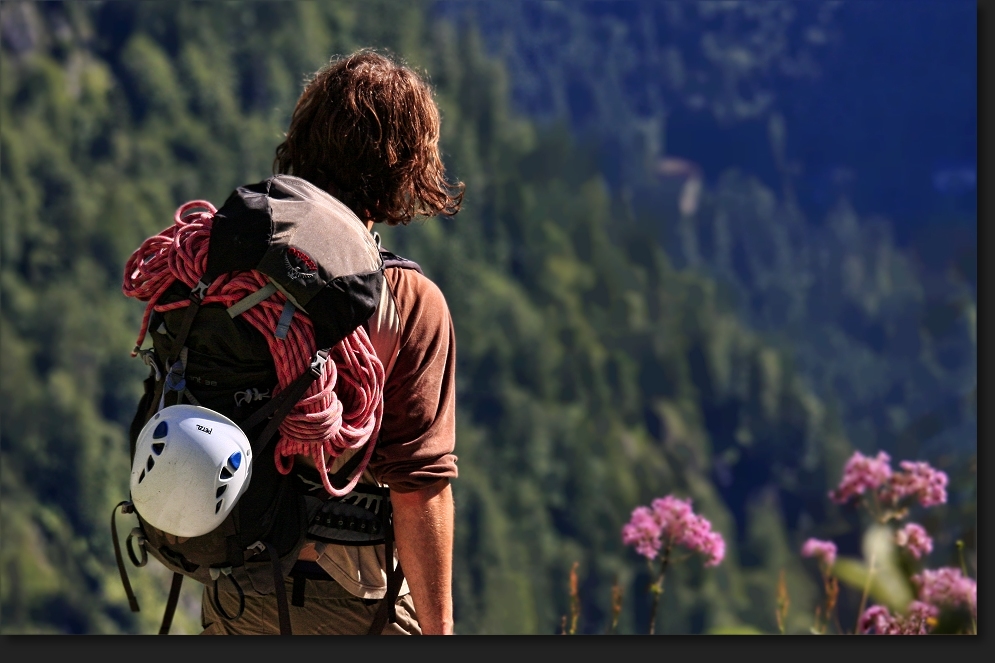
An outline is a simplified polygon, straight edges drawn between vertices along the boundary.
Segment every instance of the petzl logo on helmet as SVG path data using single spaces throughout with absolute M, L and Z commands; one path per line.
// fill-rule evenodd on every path
M 287 248 L 285 259 L 288 275 L 291 279 L 298 280 L 308 280 L 316 277 L 317 271 L 317 265 L 313 259 L 303 251 L 292 246 Z
M 212 429 L 198 424 L 196 427 L 199 430 L 208 434 L 212 434 Z

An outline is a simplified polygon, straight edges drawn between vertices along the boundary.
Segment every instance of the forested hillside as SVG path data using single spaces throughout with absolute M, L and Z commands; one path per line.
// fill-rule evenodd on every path
M 115 564 L 109 529 L 113 505 L 127 498 L 128 452 L 126 434 L 147 368 L 130 356 L 143 308 L 120 293 L 125 260 L 143 239 L 170 224 L 176 207 L 192 198 L 221 203 L 235 186 L 265 178 L 305 77 L 332 57 L 366 45 L 390 50 L 426 72 L 438 94 L 448 174 L 467 183 L 464 208 L 456 217 L 382 231 L 386 247 L 418 261 L 447 297 L 458 336 L 458 467 L 454 602 L 459 633 L 555 633 L 570 609 L 569 568 L 579 561 L 580 633 L 606 631 L 614 582 L 624 590 L 619 633 L 644 632 L 649 610 L 645 564 L 619 536 L 634 507 L 669 493 L 690 498 L 727 541 L 726 559 L 713 570 L 692 559 L 668 576 L 657 633 L 697 633 L 746 625 L 775 633 L 778 576 L 783 568 L 792 599 L 787 631 L 808 633 L 820 589 L 819 577 L 798 551 L 809 536 L 836 537 L 842 554 L 860 557 L 860 517 L 826 499 L 851 451 L 889 448 L 897 457 L 928 459 L 951 474 L 951 503 L 931 513 L 938 535 L 935 559 L 947 564 L 957 537 L 974 546 L 976 415 L 976 296 L 961 276 L 926 272 L 893 244 L 887 232 L 844 204 L 819 232 L 809 228 L 797 206 L 747 173 L 731 172 L 705 192 L 694 214 L 680 214 L 675 193 L 646 179 L 630 190 L 611 185 L 601 169 L 599 143 L 575 135 L 566 122 L 540 121 L 513 111 L 507 65 L 486 53 L 474 26 L 435 16 L 428 2 L 50 3 L 4 2 L 0 10 L 0 367 L 0 519 L 0 629 L 6 633 L 153 633 L 169 587 L 163 569 L 128 567 L 143 611 L 130 613 Z M 174 632 L 199 632 L 199 596 L 189 581 Z M 850 620 L 861 596 L 845 587 L 840 606 Z

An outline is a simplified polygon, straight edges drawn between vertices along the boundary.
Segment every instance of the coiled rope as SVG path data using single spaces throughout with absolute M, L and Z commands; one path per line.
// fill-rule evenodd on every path
M 295 454 L 311 456 L 329 494 L 340 498 L 353 489 L 369 462 L 377 436 L 382 418 L 384 370 L 365 329 L 361 326 L 330 350 L 323 371 L 280 425 L 280 438 L 273 453 L 277 470 L 286 475 L 292 470 Z M 194 200 L 177 208 L 172 226 L 145 240 L 127 261 L 123 289 L 124 295 L 148 302 L 132 357 L 136 355 L 144 341 L 152 311 L 160 313 L 189 306 L 189 299 L 163 305 L 155 304 L 176 279 L 192 288 L 206 271 L 209 236 L 216 208 L 208 201 Z M 295 310 L 289 330 L 283 341 L 273 334 L 287 298 L 278 290 L 267 299 L 244 312 L 241 316 L 266 338 L 278 376 L 277 394 L 308 368 L 316 349 L 312 320 Z M 222 303 L 226 308 L 269 283 L 265 275 L 255 270 L 222 274 L 208 288 L 203 304 Z M 336 458 L 348 450 L 360 450 L 365 444 L 365 454 L 352 479 L 344 488 L 337 489 L 330 482 L 326 457 Z

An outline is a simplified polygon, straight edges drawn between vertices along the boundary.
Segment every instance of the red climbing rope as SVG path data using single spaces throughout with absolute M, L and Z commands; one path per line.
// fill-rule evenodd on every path
M 352 490 L 369 461 L 381 422 L 384 370 L 365 329 L 361 326 L 331 349 L 322 373 L 282 422 L 274 456 L 277 469 L 285 475 L 292 470 L 295 454 L 310 455 L 318 469 L 327 492 L 338 498 Z M 206 271 L 210 231 L 216 209 L 209 202 L 197 200 L 182 205 L 175 213 L 173 225 L 145 241 L 132 255 L 126 265 L 123 292 L 127 296 L 148 302 L 133 355 L 137 354 L 145 338 L 152 310 L 161 313 L 190 305 L 188 299 L 160 306 L 155 304 L 176 279 L 192 288 Z M 295 310 L 289 330 L 284 340 L 277 339 L 273 333 L 288 298 L 278 291 L 241 315 L 266 338 L 276 368 L 278 383 L 274 396 L 296 379 L 309 365 L 317 349 L 311 319 Z M 267 284 L 268 280 L 262 273 L 252 270 L 222 275 L 210 285 L 202 304 L 219 303 L 228 307 Z M 365 445 L 365 455 L 353 479 L 343 489 L 335 489 L 330 483 L 326 455 L 334 459 L 350 449 L 358 451 Z

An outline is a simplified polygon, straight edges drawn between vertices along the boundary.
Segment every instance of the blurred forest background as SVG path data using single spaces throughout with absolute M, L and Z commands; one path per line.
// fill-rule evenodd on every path
M 713 570 L 692 559 L 669 574 L 657 633 L 704 633 L 748 627 L 775 633 L 778 576 L 783 568 L 791 598 L 787 632 L 807 633 L 821 592 L 818 570 L 798 550 L 808 536 L 836 540 L 842 556 L 860 558 L 861 515 L 826 499 L 853 450 L 927 461 L 950 474 L 950 501 L 921 520 L 937 540 L 930 565 L 958 565 L 954 541 L 964 539 L 974 576 L 977 424 L 976 9 L 975 2 L 543 2 L 508 0 L 485 2 L 4 2 L 0 6 L 0 350 L 0 491 L 0 629 L 4 633 L 154 633 L 168 592 L 168 575 L 160 568 L 129 569 L 143 611 L 130 613 L 115 565 L 109 529 L 112 506 L 127 496 L 127 431 L 147 369 L 130 355 L 143 307 L 120 294 L 124 262 L 144 238 L 167 226 L 180 203 L 201 197 L 219 205 L 236 186 L 265 178 L 305 77 L 336 55 L 367 45 L 390 50 L 427 73 L 439 96 L 448 173 L 467 183 L 464 211 L 451 220 L 428 220 L 383 233 L 386 246 L 419 262 L 448 297 L 458 336 L 458 444 L 455 616 L 459 633 L 556 633 L 569 609 L 568 572 L 579 561 L 580 633 L 602 633 L 608 627 L 613 582 L 623 589 L 621 633 L 645 632 L 649 577 L 642 559 L 621 543 L 620 530 L 634 507 L 671 492 L 689 498 L 727 540 L 727 559 Z M 199 594 L 188 580 L 173 633 L 199 632 Z M 844 622 L 855 619 L 860 591 L 844 586 L 839 604 Z

